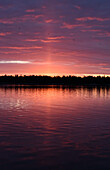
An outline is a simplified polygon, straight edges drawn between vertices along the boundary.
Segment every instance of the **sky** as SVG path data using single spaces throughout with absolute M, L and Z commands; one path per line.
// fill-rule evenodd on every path
M 34 74 L 39 75 L 52 75 L 50 76 L 59 75 L 110 75 L 110 0 L 0 0 L 0 74 L 15 74 L 30 75 Z

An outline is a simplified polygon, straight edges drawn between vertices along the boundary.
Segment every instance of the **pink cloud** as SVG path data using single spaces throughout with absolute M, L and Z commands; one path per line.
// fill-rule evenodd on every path
M 7 9 L 11 7 L 14 7 L 12 6 L 14 5 L 10 4 L 5 6 L 0 5 L 0 8 L 3 9 Z
M 40 34 L 40 32 L 36 32 L 33 34 L 38 35 Z
M 87 31 L 92 32 L 100 32 L 102 30 L 96 29 L 85 29 L 84 31 L 84 29 L 80 31 L 85 32 L 89 32 Z
M 43 17 L 43 15 L 41 14 L 39 15 L 33 15 L 33 18 L 37 19 L 38 18 Z
M 39 40 L 35 39 L 25 39 L 27 40 L 23 40 L 26 41 L 31 42 L 35 42 Z
M 39 18 L 44 16 L 40 14 L 41 15 L 30 14 L 26 14 L 28 15 L 24 15 L 24 16 L 20 18 L 21 17 L 17 18 L 13 18 L 13 21 L 16 22 L 20 22 L 29 20 L 34 21 Z
M 11 24 L 15 23 L 22 22 L 29 20 L 34 21 L 39 18 L 44 16 L 40 14 L 41 15 L 28 14 L 26 15 L 25 15 L 22 17 L 16 17 L 9 19 L 0 19 L 0 23 L 7 24 Z
M 108 37 L 110 37 L 110 32 L 105 32 L 105 35 Z
M 43 9 L 46 9 L 46 6 L 42 6 Z
M 66 38 L 63 36 L 55 36 L 53 37 L 48 37 L 45 39 L 41 39 L 41 42 L 46 43 L 59 42 L 60 42 L 61 39 Z
M 0 19 L 0 23 L 5 24 L 13 24 L 15 22 L 9 19 Z
M 75 8 L 79 10 L 81 9 L 81 7 L 77 5 L 74 5 Z
M 45 20 L 46 23 L 50 23 L 53 22 L 53 19 L 49 19 Z
M 100 21 L 106 21 L 110 20 L 110 18 L 104 18 L 92 17 L 82 17 L 80 18 L 76 18 L 77 21 L 88 21 L 86 20 L 93 21 L 93 20 Z
M 41 42 L 47 43 L 58 42 L 59 42 L 59 40 L 53 39 L 49 39 L 45 40 L 41 40 Z
M 5 54 L 20 54 L 22 52 L 18 51 L 3 51 L 0 53 Z
M 29 47 L 31 46 L 26 47 L 28 46 L 24 47 L 8 47 L 2 46 L 4 47 L 0 47 L 0 49 L 6 49 L 19 50 L 24 50 L 37 49 L 41 49 L 43 47 L 39 46 L 33 46 Z
M 102 67 L 101 69 L 108 70 L 110 70 L 110 68 L 108 67 L 104 68 L 106 67 Z
M 35 12 L 35 9 L 29 9 L 25 11 L 29 13 L 31 12 Z
M 66 16 L 59 16 L 59 18 L 64 18 Z
M 0 5 L 1 10 L 2 8 L 4 7 Z
M 23 35 L 23 33 L 21 32 L 19 32 L 18 35 Z
M 102 32 L 104 33 L 100 33 L 97 35 L 104 37 L 110 37 L 110 32 Z
M 1 32 L 0 35 L 0 36 L 4 36 L 9 35 L 12 33 L 10 32 L 3 32 L 5 33 Z
M 60 36 L 58 37 L 49 37 L 46 39 L 52 40 L 56 40 L 66 38 L 64 36 Z
M 84 26 L 83 24 L 73 24 L 63 23 L 63 27 L 62 25 L 61 28 L 65 28 L 72 29 L 72 28 Z

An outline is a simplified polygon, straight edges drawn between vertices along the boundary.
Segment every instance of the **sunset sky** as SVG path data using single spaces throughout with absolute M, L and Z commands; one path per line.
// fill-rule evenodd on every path
M 101 74 L 102 75 L 110 75 L 110 0 L 0 0 L 0 74 L 20 74 L 55 75 L 84 75 L 88 74 L 97 75 Z

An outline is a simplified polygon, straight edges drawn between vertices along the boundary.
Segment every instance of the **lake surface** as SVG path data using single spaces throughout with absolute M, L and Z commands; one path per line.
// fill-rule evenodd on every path
M 98 87 L 90 88 L 83 87 L 73 88 L 58 88 L 54 87 L 44 88 L 16 88 L 0 88 L 0 169 L 2 170 L 7 169 L 5 170 L 12 169 L 16 170 L 27 169 L 41 169 L 52 170 L 56 169 L 65 170 L 84 170 L 82 169 L 91 170 L 99 169 L 102 170 L 110 170 L 110 88 L 96 88 Z

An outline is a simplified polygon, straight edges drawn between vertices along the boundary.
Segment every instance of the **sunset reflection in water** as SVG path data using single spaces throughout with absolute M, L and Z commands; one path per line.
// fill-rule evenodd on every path
M 82 87 L 73 88 L 65 87 L 52 87 L 50 86 L 46 88 L 0 88 L 0 153 L 0 165 L 2 168 L 21 169 L 25 168 L 28 169 L 32 168 L 45 169 L 87 169 L 91 168 L 96 167 L 96 169 L 110 169 L 110 163 L 109 165 L 110 157 L 110 89 L 106 87 L 96 87 L 92 88 Z

